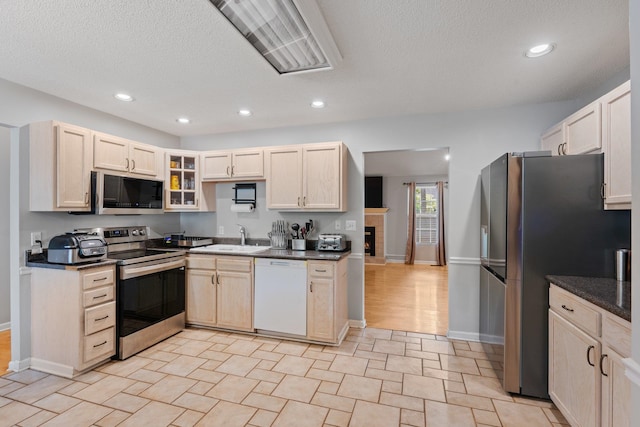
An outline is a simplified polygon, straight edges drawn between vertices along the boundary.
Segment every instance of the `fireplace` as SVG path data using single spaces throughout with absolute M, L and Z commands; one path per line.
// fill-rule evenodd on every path
M 365 227 L 364 240 L 364 250 L 365 256 L 375 257 L 375 255 L 376 227 Z

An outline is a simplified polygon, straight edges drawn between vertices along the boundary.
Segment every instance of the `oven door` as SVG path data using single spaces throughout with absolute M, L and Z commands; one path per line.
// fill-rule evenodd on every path
M 117 285 L 117 325 L 116 332 L 119 338 L 130 335 L 176 315 L 185 312 L 185 260 L 181 256 L 178 260 L 159 260 L 124 266 L 120 266 Z

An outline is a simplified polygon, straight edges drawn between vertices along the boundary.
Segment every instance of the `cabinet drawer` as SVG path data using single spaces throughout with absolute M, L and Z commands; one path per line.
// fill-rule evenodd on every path
M 107 269 L 103 269 L 92 271 L 87 272 L 82 275 L 83 289 L 89 289 L 102 286 L 109 285 L 114 283 L 114 268 L 109 268 Z
M 113 327 L 115 324 L 115 301 L 95 307 L 86 309 L 84 318 L 85 324 L 85 335 L 89 335 L 107 328 Z
M 114 300 L 114 287 L 111 285 L 105 287 L 93 289 L 88 291 L 83 292 L 83 307 L 88 307 Z
M 213 256 L 193 256 L 189 255 L 186 259 L 186 264 L 187 268 L 192 269 L 205 269 L 216 270 L 216 258 Z
M 222 257 L 217 259 L 217 269 L 220 271 L 227 271 L 248 272 L 252 271 L 251 266 L 252 268 L 253 258 L 226 258 Z
M 625 320 L 610 314 L 605 314 L 603 321 L 602 329 L 604 344 L 614 349 L 623 357 L 629 357 L 631 354 L 631 325 Z
M 316 277 L 325 277 L 332 278 L 334 274 L 334 265 L 327 263 L 316 263 L 310 262 L 308 265 L 308 275 Z
M 97 333 L 84 337 L 83 361 L 86 363 L 92 360 L 101 358 L 105 359 L 115 354 L 115 327 L 110 328 Z
M 550 286 L 549 303 L 552 310 L 569 321 L 594 337 L 600 337 L 601 329 L 601 314 L 597 311 L 582 302 L 580 298 L 554 285 Z

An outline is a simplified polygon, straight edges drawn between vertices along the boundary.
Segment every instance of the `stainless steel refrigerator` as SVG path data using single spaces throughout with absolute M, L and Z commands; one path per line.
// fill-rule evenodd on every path
M 480 335 L 494 336 L 502 333 L 504 338 L 503 385 L 507 392 L 548 399 L 548 284 L 543 277 L 549 274 L 615 278 L 615 249 L 630 247 L 631 223 L 629 211 L 604 211 L 601 193 L 603 182 L 603 154 L 552 156 L 547 152 L 504 154 L 481 171 L 481 273 L 491 278 L 488 286 L 485 280 L 481 282 Z

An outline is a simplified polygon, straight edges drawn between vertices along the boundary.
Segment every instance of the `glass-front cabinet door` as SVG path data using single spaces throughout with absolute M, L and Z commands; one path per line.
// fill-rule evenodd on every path
M 165 210 L 172 211 L 178 211 L 199 210 L 200 194 L 198 163 L 198 156 L 196 153 L 175 151 L 177 152 L 167 152 L 166 157 L 167 171 L 165 184 L 167 195 L 165 206 Z

